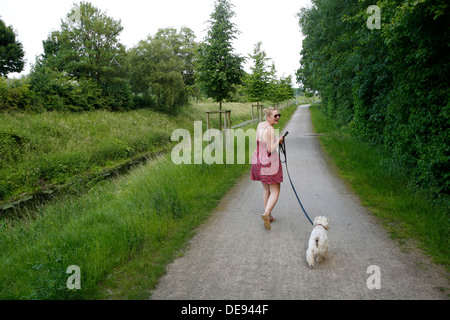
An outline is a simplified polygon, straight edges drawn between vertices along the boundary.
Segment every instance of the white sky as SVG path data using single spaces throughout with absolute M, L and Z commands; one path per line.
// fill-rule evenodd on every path
M 291 75 L 295 83 L 295 72 L 299 67 L 302 36 L 296 15 L 302 7 L 310 6 L 310 0 L 231 0 L 236 16 L 232 19 L 240 33 L 234 43 L 236 53 L 245 56 L 253 52 L 254 46 L 257 42 L 262 41 L 262 48 L 274 62 L 279 76 Z M 121 42 L 128 48 L 135 46 L 138 42 L 156 33 L 159 28 L 173 27 L 179 29 L 183 26 L 188 27 L 194 31 L 198 41 L 202 41 L 205 37 L 209 19 L 214 7 L 214 0 L 89 0 L 93 5 L 115 19 L 120 19 L 124 29 L 120 37 Z M 46 39 L 51 31 L 60 29 L 61 19 L 64 19 L 74 4 L 80 2 L 73 0 L 0 0 L 0 17 L 7 26 L 11 25 L 15 31 L 18 39 L 23 45 L 25 53 L 26 65 L 24 71 L 20 74 L 27 74 L 35 61 L 35 57 L 43 52 L 42 41 Z M 244 68 L 249 72 L 249 61 Z M 18 74 L 9 74 L 10 79 Z

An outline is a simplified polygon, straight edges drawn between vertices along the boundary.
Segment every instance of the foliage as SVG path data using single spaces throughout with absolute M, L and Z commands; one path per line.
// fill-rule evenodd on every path
M 301 66 L 297 73 L 297 79 L 309 92 L 318 92 L 323 100 L 324 112 L 364 140 L 381 145 L 391 152 L 392 161 L 404 164 L 411 168 L 411 184 L 427 188 L 436 195 L 450 194 L 450 130 L 448 125 L 450 117 L 449 53 L 450 27 L 448 23 L 449 4 L 444 0 L 431 1 L 427 0 L 383 0 L 376 2 L 381 11 L 381 29 L 370 29 L 365 25 L 369 15 L 366 11 L 373 1 L 314 0 L 312 7 L 302 9 L 298 15 L 301 28 L 306 37 L 303 43 Z
M 30 88 L 29 82 L 27 78 L 17 79 L 5 79 L 0 76 L 0 110 L 10 110 L 15 109 L 28 110 L 32 110 L 34 105 L 36 104 L 37 98 L 34 92 Z
M 292 76 L 283 77 L 279 78 L 277 76 L 277 70 L 273 61 L 269 73 L 268 82 L 268 86 L 266 95 L 266 99 L 273 103 L 277 106 L 281 103 L 288 100 L 292 99 L 294 96 L 294 90 L 292 86 Z
M 248 96 L 248 101 L 253 102 L 269 101 L 278 106 L 282 102 L 294 98 L 294 91 L 292 87 L 292 77 L 289 76 L 278 79 L 275 65 L 273 61 L 271 66 L 267 65 L 267 62 L 272 59 L 268 58 L 265 52 L 261 47 L 263 42 L 258 42 L 255 46 L 253 54 L 249 56 L 253 61 L 251 68 L 252 73 L 247 75 L 245 79 L 244 93 Z
M 108 105 L 115 110 L 128 109 L 130 102 L 130 90 L 126 75 L 126 49 L 119 41 L 119 36 L 123 28 L 120 21 L 114 20 L 89 3 L 81 2 L 73 7 L 61 25 L 61 30 L 53 31 L 43 43 L 44 53 L 37 61 L 33 72 L 39 74 L 34 78 L 47 75 L 54 78 L 58 76 L 51 73 L 60 73 L 61 87 L 70 91 L 75 90 L 78 85 L 85 85 L 91 88 L 95 85 L 94 90 L 102 95 Z M 76 82 L 75 86 L 69 83 Z M 66 99 L 63 94 L 62 100 Z
M 169 28 L 159 29 L 157 33 L 155 34 L 154 39 L 159 39 L 164 41 L 166 45 L 170 46 L 174 54 L 180 58 L 185 63 L 182 72 L 184 83 L 187 88 L 195 85 L 195 66 L 196 56 L 198 48 L 198 44 L 195 40 L 196 37 L 194 32 L 189 27 L 182 27 L 179 32 L 174 28 Z
M 175 112 L 176 107 L 186 104 L 189 92 L 188 87 L 194 87 L 194 57 L 196 46 L 194 33 L 188 28 L 182 28 L 178 34 L 176 29 L 170 28 L 159 29 L 154 37 L 149 37 L 144 41 L 140 41 L 138 45 L 129 51 L 130 69 L 130 75 L 132 90 L 137 96 L 142 95 L 145 103 L 155 104 L 159 109 L 171 112 Z
M 46 110 L 63 111 L 76 111 L 102 109 L 109 109 L 108 99 L 102 93 L 102 91 L 94 81 L 90 79 L 81 78 L 79 79 L 70 77 L 64 73 L 58 71 L 46 66 L 35 66 L 30 75 L 30 83 L 33 91 L 39 93 L 39 104 L 45 106 Z
M 274 79 L 271 83 L 270 85 L 271 87 L 269 99 L 271 101 L 277 106 L 281 103 L 290 99 L 294 98 L 294 91 L 292 87 L 292 79 L 291 75 L 286 77 L 282 77 L 279 79 Z
M 269 86 L 269 78 L 270 76 L 266 62 L 270 60 L 265 52 L 261 47 L 263 42 L 258 42 L 255 46 L 253 54 L 249 56 L 253 61 L 251 68 L 252 73 L 248 75 L 245 80 L 245 92 L 248 96 L 249 102 L 259 102 L 263 101 L 267 98 L 268 94 Z
M 233 53 L 232 41 L 236 38 L 237 29 L 231 20 L 235 14 L 232 9 L 233 5 L 226 0 L 216 0 L 214 10 L 209 21 L 210 25 L 206 39 L 199 47 L 198 64 L 198 71 L 197 78 L 204 93 L 215 101 L 220 103 L 220 110 L 223 101 L 231 98 L 236 85 L 242 84 L 241 83 L 244 72 L 241 66 L 245 58 Z
M 24 53 L 22 44 L 16 40 L 16 36 L 11 25 L 7 27 L 2 19 L 0 19 L 0 76 L 6 76 L 12 72 L 21 72 L 24 67 Z

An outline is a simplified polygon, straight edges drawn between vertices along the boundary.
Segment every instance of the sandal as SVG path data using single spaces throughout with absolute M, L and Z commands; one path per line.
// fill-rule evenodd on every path
M 264 226 L 267 230 L 271 230 L 270 220 L 269 220 L 268 216 L 267 216 L 263 214 L 262 217 L 262 218 L 264 221 Z

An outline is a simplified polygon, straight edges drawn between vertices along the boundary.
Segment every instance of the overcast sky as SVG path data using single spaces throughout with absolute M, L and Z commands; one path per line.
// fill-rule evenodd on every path
M 279 76 L 292 75 L 295 83 L 295 72 L 299 67 L 302 36 L 296 15 L 302 7 L 310 6 L 310 0 L 231 0 L 236 14 L 233 20 L 240 32 L 234 44 L 235 52 L 246 57 L 252 52 L 255 44 L 260 41 L 264 44 L 262 48 L 275 63 Z M 198 41 L 202 41 L 205 37 L 209 19 L 214 7 L 214 0 L 92 0 L 88 2 L 115 19 L 120 19 L 124 29 L 120 37 L 121 42 L 128 48 L 135 46 L 140 40 L 146 39 L 148 35 L 154 35 L 159 28 L 173 27 L 179 29 L 183 26 L 188 27 L 194 31 Z M 73 0 L 21 0 L 3 1 L 0 7 L 0 16 L 7 26 L 12 25 L 18 37 L 24 48 L 26 63 L 25 70 L 20 74 L 27 74 L 35 61 L 35 57 L 43 52 L 42 43 L 52 30 L 59 30 L 61 23 L 74 4 L 80 2 Z M 244 67 L 249 72 L 249 64 Z M 18 74 L 10 74 L 10 78 Z

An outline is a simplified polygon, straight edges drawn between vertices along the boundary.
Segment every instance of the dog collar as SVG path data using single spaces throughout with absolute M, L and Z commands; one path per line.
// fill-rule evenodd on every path
M 317 224 L 317 226 L 321 226 L 326 230 L 327 230 L 326 227 L 321 224 Z

